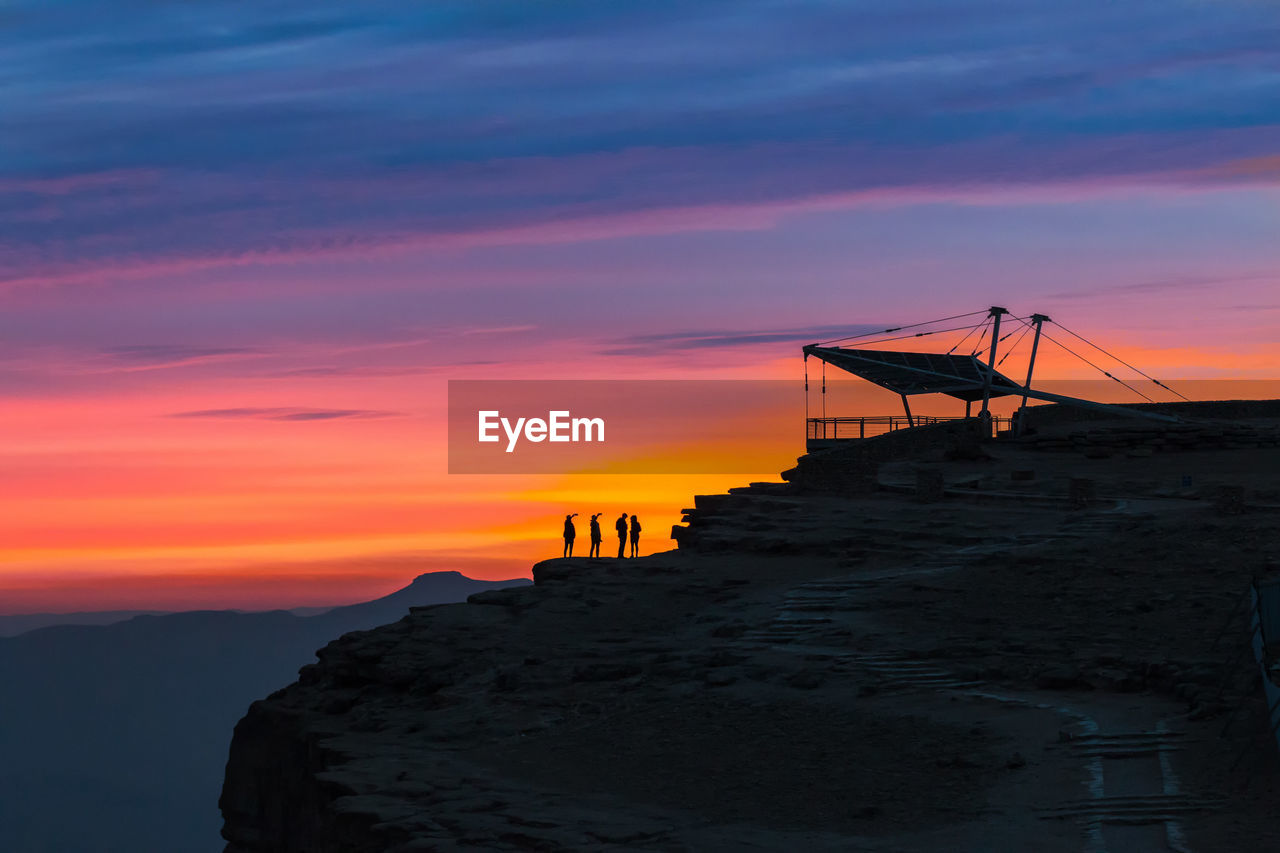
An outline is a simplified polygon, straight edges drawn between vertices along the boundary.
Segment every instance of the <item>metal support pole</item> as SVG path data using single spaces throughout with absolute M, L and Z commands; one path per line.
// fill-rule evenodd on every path
M 825 373 L 826 362 L 823 361 L 822 371 L 821 388 L 822 416 L 825 420 L 826 416 L 826 397 L 827 391 Z
M 807 368 L 807 364 L 809 356 L 806 352 L 803 357 L 804 390 L 805 396 L 805 408 L 806 420 L 808 419 L 809 413 L 809 380 Z
M 992 378 L 994 371 L 1002 315 L 1009 313 L 1006 308 L 993 305 L 989 310 L 989 314 L 994 320 L 988 366 L 988 370 L 984 378 L 983 399 L 980 417 L 987 417 L 989 413 L 989 402 Z
M 1030 388 L 1038 347 L 1041 336 L 1043 322 L 1051 319 L 1047 316 L 1033 312 L 1030 318 L 1034 324 L 1035 330 L 1028 368 L 1027 377 L 1023 388 Z M 1024 428 L 1024 413 L 1028 397 L 1024 394 L 1021 399 L 1018 415 L 1017 434 L 1021 435 Z
M 907 394 L 900 394 L 908 422 L 909 427 L 914 427 L 915 423 L 913 419 L 909 405 Z

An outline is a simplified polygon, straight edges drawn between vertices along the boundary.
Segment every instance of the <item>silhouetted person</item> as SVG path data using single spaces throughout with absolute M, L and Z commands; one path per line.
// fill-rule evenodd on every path
M 600 558 L 600 553 L 602 541 L 602 534 L 598 518 L 602 514 L 598 513 L 592 515 L 590 521 L 590 541 L 591 541 L 589 557 Z
M 565 516 L 563 535 L 564 541 L 564 557 L 571 557 L 576 531 L 572 519 L 577 513 L 573 513 Z
M 615 524 L 619 540 L 618 557 L 620 559 L 625 557 L 625 550 L 628 532 L 628 517 L 624 511 Z
M 641 531 L 641 526 L 636 515 L 630 515 L 630 556 L 634 558 L 638 556 L 638 544 Z

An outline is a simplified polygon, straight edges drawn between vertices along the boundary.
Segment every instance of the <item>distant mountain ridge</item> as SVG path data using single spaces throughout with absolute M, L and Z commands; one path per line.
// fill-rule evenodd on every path
M 0 638 L 15 636 L 32 630 L 59 625 L 107 625 L 117 623 L 141 615 L 161 615 L 173 611 L 151 610 L 110 610 L 108 611 L 85 611 L 61 613 L 0 614 Z
M 399 620 L 413 607 L 460 601 L 478 591 L 531 583 L 526 578 L 481 582 L 450 571 L 420 575 L 404 588 L 381 598 L 302 617 L 283 610 L 263 612 L 193 611 L 157 615 L 141 614 L 107 625 L 62 625 L 42 627 L 0 640 L 0 683 L 5 691 L 0 728 L 0 847 L 7 853 L 123 853 L 220 851 L 217 799 L 232 729 L 251 701 L 291 682 L 300 667 L 314 660 L 314 651 L 342 634 Z
M 300 617 L 311 617 L 350 607 L 370 607 L 384 601 L 389 603 L 402 599 L 409 602 L 409 606 L 416 606 L 416 596 L 421 596 L 428 587 L 432 596 L 453 594 L 450 589 L 468 595 L 475 591 L 473 584 L 488 582 L 474 580 L 456 571 L 444 571 L 419 575 L 407 586 L 381 598 L 349 605 L 306 606 L 260 610 L 247 610 L 240 608 L 226 608 L 217 612 L 256 613 L 284 611 Z M 201 611 L 183 610 L 138 609 L 134 610 L 115 610 L 0 614 L 0 639 L 43 628 L 66 625 L 81 626 L 103 626 L 123 622 L 138 616 L 160 616 Z M 508 584 L 507 580 L 493 583 Z

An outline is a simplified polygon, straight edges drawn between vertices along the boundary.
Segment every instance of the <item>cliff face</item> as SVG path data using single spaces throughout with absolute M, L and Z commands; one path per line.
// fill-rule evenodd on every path
M 986 754 L 982 737 L 950 723 L 878 717 L 857 709 L 853 681 L 797 654 L 761 651 L 751 627 L 770 625 L 781 589 L 865 559 L 831 543 L 826 517 L 803 521 L 804 502 L 788 497 L 738 495 L 716 505 L 735 544 L 731 551 L 674 552 L 636 560 L 553 560 L 535 566 L 535 587 L 483 592 L 463 604 L 418 609 L 396 624 L 344 636 L 319 652 L 319 662 L 302 670 L 297 683 L 252 706 L 235 731 L 222 799 L 228 853 L 298 853 L 446 849 L 455 844 L 487 849 L 597 849 L 608 844 L 687 844 L 700 848 L 727 834 L 752 844 L 769 837 L 784 847 L 856 828 L 877 817 L 928 825 L 971 806 L 997 762 L 936 768 L 937 755 Z M 895 798 L 912 773 L 966 783 Z M 886 749 L 899 760 L 898 780 L 855 758 Z M 764 513 L 797 522 L 788 534 L 762 530 Z
M 235 730 L 221 802 L 228 853 L 351 853 L 422 850 L 775 849 L 1078 850 L 1088 832 L 1107 832 L 1108 799 L 1164 791 L 1163 761 L 1124 765 L 1123 790 L 1096 785 L 1099 758 L 1063 747 L 1074 738 L 1149 731 L 1152 741 L 1191 734 L 1213 744 L 1222 722 L 1201 722 L 1253 688 L 1247 679 L 1221 693 L 1223 649 L 1211 650 L 1199 626 L 1223 624 L 1258 557 L 1278 544 L 1270 515 L 1219 516 L 1208 502 L 1157 495 L 1148 484 L 1176 480 L 1149 458 L 1094 461 L 1016 447 L 984 460 L 924 458 L 949 485 L 922 505 L 911 468 L 887 459 L 878 473 L 882 487 L 906 493 L 801 494 L 779 484 L 698 499 L 680 550 L 637 560 L 552 560 L 535 566 L 535 586 L 482 592 L 463 604 L 416 609 L 398 623 L 332 641 L 294 684 L 253 705 Z M 1236 750 L 1186 751 L 1173 760 L 1182 784 L 1177 833 L 1211 832 L 1230 816 L 1234 850 L 1269 849 L 1266 824 L 1251 836 L 1254 804 L 1208 805 Z M 1273 450 L 1224 451 L 1190 474 L 1198 485 L 1213 472 L 1236 471 L 1245 485 L 1280 461 Z M 1069 511 L 1066 481 L 1095 472 L 1100 500 L 1090 511 Z M 1168 808 L 1149 823 L 1124 831 L 1166 833 Z M 1179 477 L 1201 462 L 1183 454 L 1174 463 Z
M 401 816 L 400 798 L 411 803 L 422 785 L 414 780 L 404 787 L 407 769 L 415 765 L 412 753 L 426 744 L 451 740 L 440 733 L 442 727 L 467 726 L 468 721 L 454 714 L 443 713 L 434 725 L 423 725 L 429 710 L 444 710 L 436 694 L 444 688 L 466 678 L 468 662 L 485 675 L 484 632 L 499 627 L 486 618 L 501 612 L 495 608 L 444 605 L 414 610 L 411 616 L 374 631 L 349 633 L 318 652 L 319 663 L 303 668 L 297 683 L 253 705 L 235 729 L 220 806 L 224 812 L 227 851 L 340 851 L 385 850 L 393 840 L 411 837 L 391 824 L 374 828 L 383 818 Z M 516 600 L 528 587 L 482 594 L 498 600 Z M 472 629 L 487 629 L 472 636 Z

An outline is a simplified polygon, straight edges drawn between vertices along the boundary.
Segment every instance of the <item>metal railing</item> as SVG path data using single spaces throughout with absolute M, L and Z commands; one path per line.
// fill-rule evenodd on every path
M 965 420 L 965 417 L 915 416 L 910 420 L 904 415 L 883 416 L 807 418 L 807 440 L 840 440 L 868 438 L 907 428 L 953 421 Z M 1010 418 L 992 417 L 992 429 L 998 432 L 1011 426 Z

